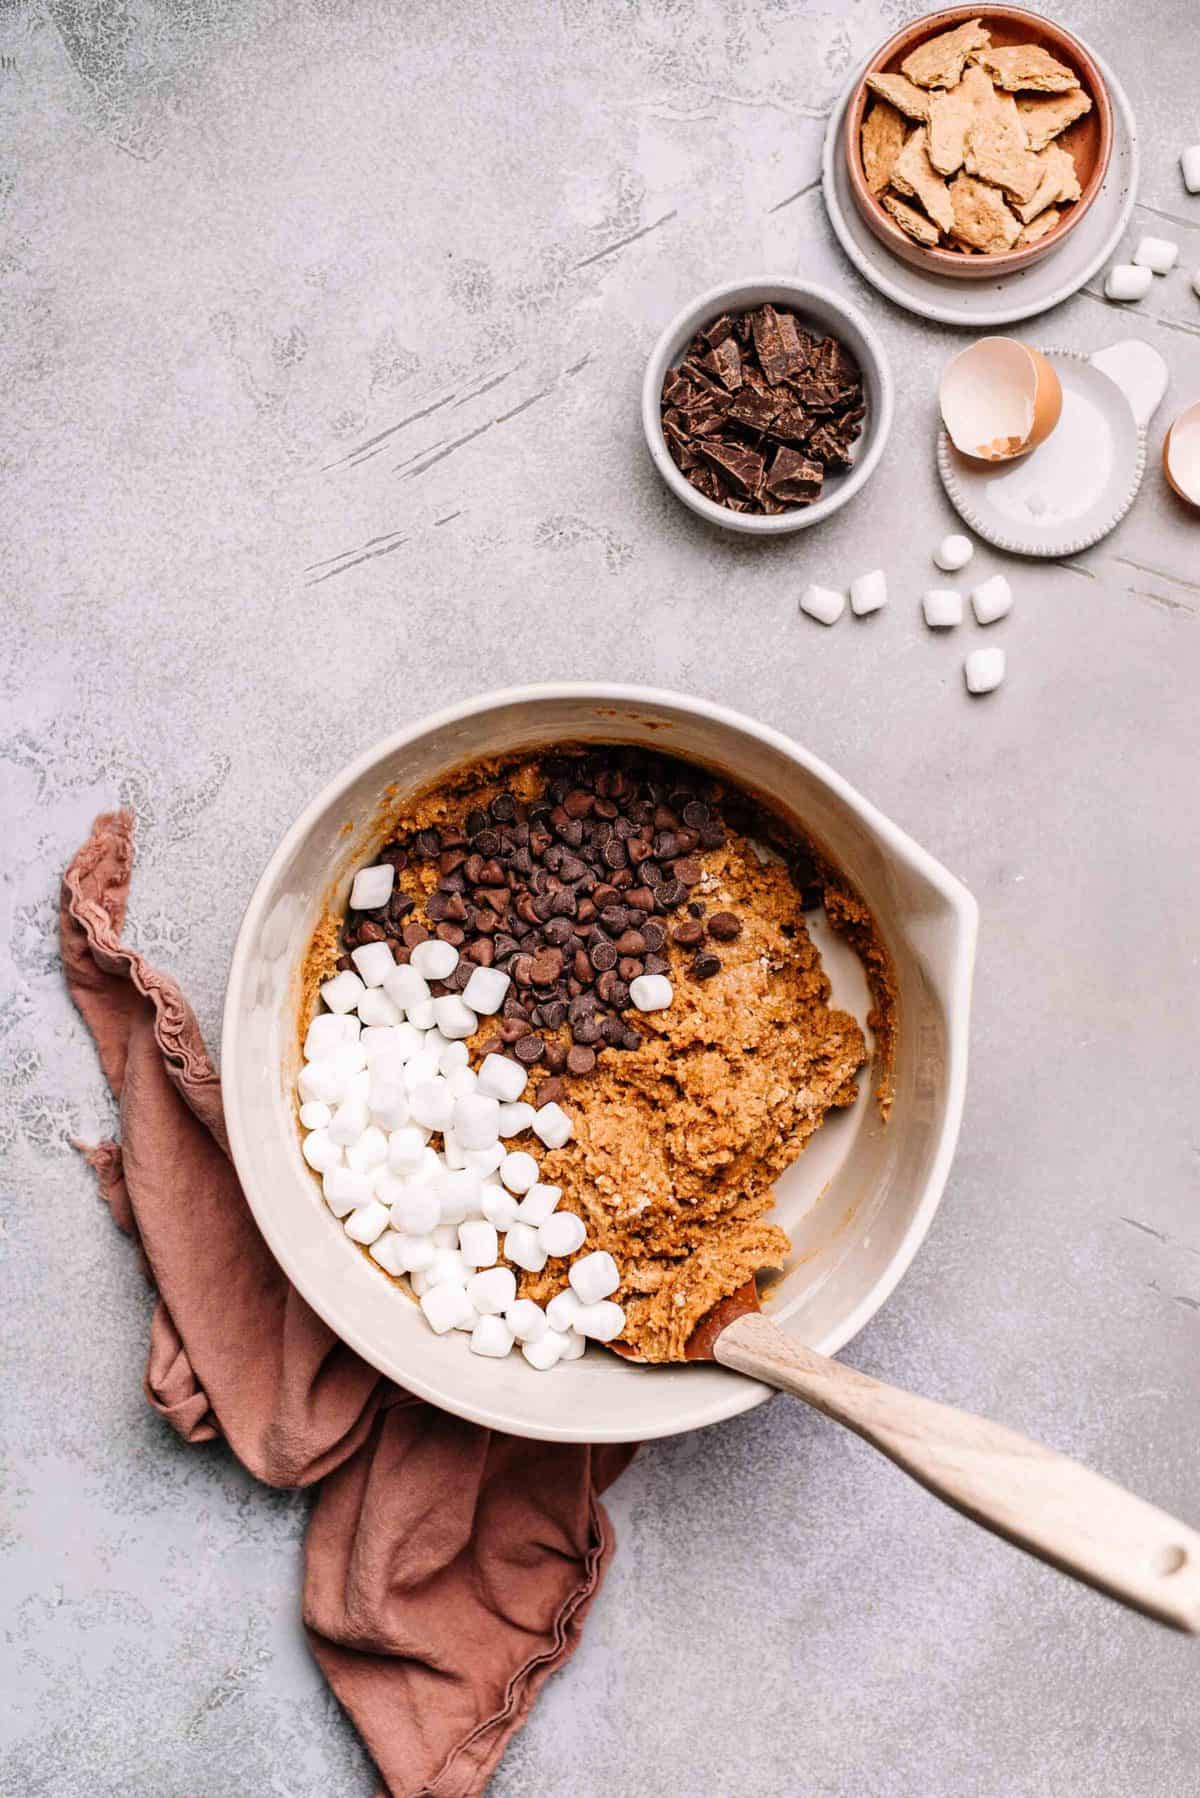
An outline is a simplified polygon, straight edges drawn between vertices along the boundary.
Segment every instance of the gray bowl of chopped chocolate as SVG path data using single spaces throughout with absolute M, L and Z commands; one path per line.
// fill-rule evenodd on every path
M 711 522 L 744 532 L 773 535 L 810 527 L 846 503 L 867 482 L 881 455 L 892 423 L 894 392 L 890 368 L 878 337 L 858 310 L 830 290 L 794 279 L 763 277 L 710 290 L 677 315 L 660 337 L 648 361 L 643 386 L 643 424 L 650 453 L 665 482 L 688 507 Z

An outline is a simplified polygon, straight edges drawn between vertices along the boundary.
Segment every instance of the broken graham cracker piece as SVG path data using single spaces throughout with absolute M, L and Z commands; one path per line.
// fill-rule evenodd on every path
M 1009 198 L 1022 203 L 1030 201 L 1041 182 L 1044 171 L 1035 156 L 1028 150 L 1025 133 L 1010 97 L 1004 96 L 1009 106 L 979 111 L 967 127 L 964 162 L 966 173 L 1001 188 Z
M 889 186 L 894 165 L 904 145 L 907 129 L 903 116 L 891 105 L 877 99 L 872 102 L 861 127 L 861 154 L 864 174 L 870 193 L 877 195 Z
M 952 30 L 938 35 L 919 46 L 902 61 L 901 70 L 916 86 L 924 88 L 952 88 L 960 81 L 967 60 L 974 52 L 987 50 L 991 42 L 990 35 L 977 18 L 965 22 Z
M 916 198 L 942 231 L 949 233 L 954 226 L 954 213 L 946 182 L 933 166 L 927 152 L 928 130 L 922 125 L 910 135 L 892 170 L 891 184 L 899 193 Z
M 1056 228 L 1063 215 L 1057 206 L 1051 205 L 1023 227 L 1018 238 L 1016 248 L 1024 247 L 1039 241 Z
M 1061 94 L 1018 98 L 1016 103 L 1021 121 L 1025 128 L 1030 149 L 1035 152 L 1045 148 L 1052 140 L 1068 127 L 1091 111 L 1092 101 L 1082 88 Z
M 1013 247 L 1020 232 L 1020 222 L 1009 208 L 996 188 L 967 174 L 959 174 L 951 184 L 949 190 L 954 212 L 953 236 L 962 243 L 988 254 L 1001 253 Z
M 954 89 L 930 93 L 928 154 L 934 168 L 948 178 L 961 168 L 965 157 L 966 133 L 979 111 L 993 108 L 998 97 L 987 75 L 974 63 L 967 68 L 962 80 Z
M 997 87 L 1010 92 L 1025 90 L 1054 94 L 1064 93 L 1080 88 L 1079 78 L 1070 68 L 1059 62 L 1044 49 L 1034 44 L 1025 44 L 983 49 L 976 52 L 974 58 L 986 71 Z
M 1073 158 L 1068 150 L 1057 144 L 1050 144 L 1035 157 L 1042 171 L 1042 177 L 1034 194 L 1027 202 L 1016 204 L 1013 209 L 1023 224 L 1028 225 L 1047 209 L 1061 202 L 1072 202 L 1080 198 L 1081 192 Z
M 905 234 L 922 247 L 936 247 L 940 240 L 939 230 L 929 219 L 891 192 L 887 192 L 881 196 L 881 204 Z
M 931 95 L 902 75 L 894 72 L 883 72 L 866 76 L 866 84 L 869 89 L 907 117 L 918 123 L 925 122 L 929 116 Z

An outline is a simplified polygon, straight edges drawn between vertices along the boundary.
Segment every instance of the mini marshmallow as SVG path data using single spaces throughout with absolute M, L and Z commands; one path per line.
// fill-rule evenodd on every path
M 1148 268 L 1155 274 L 1164 275 L 1175 267 L 1179 256 L 1179 245 L 1173 241 L 1146 234 L 1139 241 L 1131 259 L 1135 265 Z
M 363 1106 L 369 1108 L 370 1075 L 365 1069 L 350 1076 L 346 1082 L 345 1093 L 343 1102 Z
M 534 1132 L 546 1147 L 553 1150 L 564 1146 L 573 1134 L 573 1126 L 570 1118 L 556 1102 L 552 1102 L 536 1110 L 532 1127 Z
M 464 1157 L 466 1166 L 482 1178 L 497 1172 L 503 1161 L 506 1151 L 502 1143 L 497 1141 L 485 1149 L 475 1150 L 467 1150 Z
M 402 1077 L 390 1077 L 377 1071 L 372 1074 L 368 1094 L 368 1107 L 373 1121 L 388 1133 L 395 1132 L 408 1123 L 411 1114 L 409 1096 Z
M 320 988 L 321 996 L 329 1011 L 338 1014 L 348 1013 L 356 1007 L 367 990 L 361 978 L 354 972 L 347 970 L 337 974 Z
M 467 1150 L 485 1150 L 496 1144 L 499 1133 L 499 1104 L 497 1100 L 472 1092 L 455 1100 L 452 1118 L 453 1129 L 460 1144 Z
M 473 1332 L 480 1320 L 479 1315 L 471 1304 L 468 1297 L 468 1309 L 466 1313 L 455 1326 L 456 1330 L 469 1334 Z
M 441 1221 L 441 1210 L 439 1198 L 433 1189 L 421 1182 L 408 1181 L 403 1183 L 400 1194 L 393 1200 L 391 1208 L 393 1227 L 404 1234 L 416 1236 L 429 1235 Z
M 1184 184 L 1190 193 L 1200 193 L 1200 144 L 1187 147 L 1181 154 L 1181 168 Z
M 402 1013 L 380 986 L 368 987 L 358 1004 L 358 1015 L 363 1024 L 374 1027 L 396 1027 L 402 1022 Z
M 373 1243 L 388 1226 L 389 1216 L 386 1208 L 375 1199 L 366 1205 L 355 1209 L 346 1220 L 344 1227 L 351 1239 L 365 1246 Z
M 499 1254 L 499 1245 L 497 1231 L 491 1223 L 481 1218 L 472 1218 L 460 1224 L 458 1231 L 459 1248 L 466 1264 L 473 1269 L 493 1268 Z
M 577 1316 L 582 1308 L 582 1301 L 571 1287 L 567 1286 L 553 1296 L 548 1302 L 545 1309 L 549 1324 L 555 1330 L 566 1333 L 572 1330 Z
M 587 1339 L 582 1335 L 573 1330 L 565 1336 L 559 1359 L 565 1361 L 570 1361 L 581 1357 L 586 1353 Z
M 368 1172 L 375 1167 L 386 1163 L 388 1148 L 387 1135 L 377 1126 L 370 1123 L 357 1140 L 346 1148 L 346 1165 L 357 1171 Z
M 348 1099 L 338 1106 L 327 1130 L 332 1141 L 344 1147 L 356 1142 L 368 1127 L 370 1121 L 367 1104 Z
M 515 1221 L 505 1236 L 504 1249 L 505 1258 L 530 1273 L 540 1273 L 544 1267 L 547 1259 L 546 1252 L 539 1242 L 536 1231 L 529 1225 Z
M 389 1133 L 388 1160 L 389 1169 L 399 1174 L 414 1173 L 421 1167 L 426 1138 L 422 1129 L 409 1125 Z
M 410 1101 L 412 1117 L 416 1122 L 434 1130 L 443 1130 L 449 1126 L 452 1114 L 453 1103 L 446 1081 L 440 1076 L 436 1076 L 412 1090 Z
M 967 565 L 973 557 L 974 547 L 968 538 L 961 534 L 953 533 L 944 537 L 933 554 L 933 559 L 938 568 L 946 572 L 957 572 Z
M 378 1060 L 387 1060 L 403 1066 L 420 1051 L 425 1040 L 423 1034 L 406 1021 L 392 1026 L 363 1028 L 361 1042 L 369 1066 Z
M 435 937 L 418 943 L 410 952 L 409 963 L 426 981 L 446 981 L 455 970 L 459 961 L 459 952 L 454 946 Z
M 411 1001 L 405 1008 L 407 1020 L 417 1030 L 423 1032 L 433 1031 L 435 1024 L 435 1012 L 432 998 Z
M 331 1012 L 317 1014 L 312 1020 L 305 1037 L 303 1052 L 306 1060 L 313 1061 L 332 1055 L 344 1042 L 358 1038 L 360 1027 L 358 1021 L 348 1012 L 341 1015 Z
M 845 596 L 840 592 L 813 584 L 805 589 L 799 601 L 801 611 L 827 626 L 834 624 L 844 613 L 846 602 Z
M 373 1199 L 372 1185 L 369 1176 L 361 1170 L 352 1170 L 343 1166 L 335 1166 L 324 1173 L 322 1181 L 323 1192 L 327 1203 L 337 1216 L 344 1216 L 351 1209 L 371 1203 Z
M 390 1209 L 402 1199 L 407 1188 L 407 1182 L 391 1172 L 385 1163 L 370 1170 L 370 1178 L 373 1195 Z M 393 1219 L 393 1227 L 399 1227 Z
M 458 1070 L 467 1069 L 469 1062 L 469 1051 L 464 1040 L 444 1041 L 438 1031 L 436 1044 L 438 1056 L 438 1071 L 449 1079 Z
M 358 973 L 368 988 L 379 986 L 396 965 L 389 944 L 385 941 L 365 943 L 351 951 L 351 958 Z
M 1013 597 L 1009 581 L 1002 575 L 995 575 L 971 591 L 971 602 L 976 619 L 980 625 L 988 625 L 1007 615 L 1012 609 Z
M 297 1079 L 297 1090 L 302 1102 L 318 1101 L 334 1108 L 344 1098 L 348 1076 L 339 1064 L 336 1056 L 327 1056 L 319 1060 L 308 1063 L 301 1069 Z
M 322 1173 L 341 1165 L 343 1158 L 343 1147 L 332 1140 L 325 1129 L 314 1129 L 302 1142 L 302 1153 L 307 1163 L 315 1172 Z
M 550 1217 L 562 1195 L 561 1186 L 538 1182 L 528 1189 L 517 1208 L 517 1217 L 519 1221 L 538 1227 Z
M 441 1223 L 458 1226 L 467 1218 L 478 1215 L 482 1197 L 481 1185 L 478 1177 L 468 1170 L 458 1171 L 444 1171 L 435 1182 L 433 1187 L 439 1202 Z
M 476 1015 L 458 994 L 450 994 L 433 999 L 433 1012 L 436 1025 L 443 1036 L 452 1040 L 470 1037 L 477 1027 L 478 1020 Z
M 502 1232 L 508 1231 L 516 1220 L 518 1200 L 501 1186 L 484 1183 L 481 1195 L 481 1207 L 484 1217 Z
M 410 1276 L 410 1286 L 418 1300 L 423 1297 L 425 1293 L 429 1289 L 428 1274 L 423 1271 L 417 1271 Z
M 1006 668 L 1006 657 L 1003 649 L 978 649 L 968 655 L 964 663 L 964 675 L 968 691 L 975 695 L 987 693 L 997 688 L 1005 678 Z
M 527 1083 L 527 1072 L 515 1059 L 495 1053 L 489 1053 L 482 1062 L 478 1076 L 478 1091 L 485 1096 L 492 1097 L 502 1102 L 511 1103 L 519 1099 Z
M 512 1103 L 501 1102 L 499 1125 L 501 1137 L 508 1139 L 523 1133 L 532 1126 L 535 1115 L 535 1108 L 523 1101 Z
M 491 1315 L 480 1318 L 471 1335 L 469 1346 L 472 1352 L 478 1355 L 494 1358 L 504 1358 L 513 1347 L 513 1334 L 502 1317 Z
M 402 1262 L 403 1271 L 427 1275 L 434 1261 L 438 1251 L 429 1235 L 404 1233 L 398 1236 L 397 1258 Z
M 540 1224 L 538 1231 L 538 1239 L 548 1256 L 558 1258 L 569 1256 L 582 1247 L 586 1239 L 586 1227 L 580 1217 L 570 1212 L 556 1212 Z
M 477 1013 L 490 1016 L 500 1010 L 511 984 L 510 976 L 501 970 L 493 967 L 476 966 L 462 993 L 462 1003 Z
M 411 964 L 396 965 L 383 983 L 385 993 L 397 1007 L 408 1014 L 412 1006 L 430 998 L 428 983 Z
M 442 1248 L 437 1250 L 427 1271 L 430 1287 L 446 1283 L 459 1285 L 465 1288 L 466 1281 L 470 1273 L 464 1258 L 457 1249 Z
M 499 1169 L 501 1181 L 510 1192 L 524 1196 L 538 1180 L 538 1165 L 533 1156 L 523 1151 L 514 1151 L 507 1153 Z
M 522 1343 L 521 1352 L 525 1360 L 538 1371 L 550 1371 L 562 1357 L 566 1344 L 566 1338 L 553 1329 L 548 1329 L 545 1333 L 535 1340 Z
M 925 592 L 922 602 L 924 621 L 931 628 L 939 629 L 956 627 L 962 622 L 964 611 L 962 594 L 958 590 L 946 589 L 930 589 Z
M 1142 268 L 1131 264 L 1115 265 L 1109 272 L 1105 280 L 1104 293 L 1109 300 L 1123 302 L 1141 301 L 1149 291 L 1153 283 L 1153 272 L 1148 268 Z
M 379 1236 L 370 1246 L 370 1255 L 385 1271 L 394 1277 L 398 1277 L 406 1271 L 399 1252 L 402 1239 L 394 1231 L 389 1230 Z
M 468 1296 L 480 1316 L 506 1313 L 514 1303 L 516 1292 L 516 1278 L 510 1268 L 490 1265 L 483 1271 L 475 1273 L 467 1282 Z
M 452 1250 L 457 1251 L 457 1224 L 438 1224 L 430 1235 L 435 1249 L 440 1250 Z
M 463 1171 L 467 1168 L 466 1153 L 461 1146 L 451 1126 L 447 1125 L 442 1132 L 443 1142 L 442 1156 L 446 1167 L 455 1171 Z
M 594 1251 L 572 1264 L 568 1277 L 571 1286 L 585 1307 L 594 1305 L 610 1296 L 620 1286 L 620 1275 L 613 1257 L 607 1251 Z
M 659 974 L 640 974 L 630 982 L 629 994 L 636 1008 L 644 1013 L 667 1009 L 671 1005 L 673 997 L 673 987 L 667 976 Z
M 354 879 L 350 894 L 349 905 L 352 910 L 375 910 L 386 904 L 391 895 L 395 877 L 395 869 L 391 863 L 381 863 L 359 870 Z
M 404 1079 L 410 1093 L 418 1087 L 439 1077 L 437 1052 L 423 1047 L 404 1064 Z
M 549 1327 L 545 1312 L 540 1305 L 528 1299 L 515 1299 L 504 1311 L 505 1320 L 517 1341 L 522 1343 L 538 1341 L 544 1335 Z
M 324 1130 L 332 1119 L 333 1112 L 328 1104 L 314 1100 L 301 1105 L 299 1109 L 299 1121 L 306 1130 Z
M 850 587 L 850 605 L 855 616 L 864 616 L 882 608 L 887 602 L 886 576 L 882 570 L 877 569 L 852 580 Z
M 625 1312 L 619 1304 L 607 1301 L 601 1301 L 582 1307 L 575 1320 L 575 1329 L 581 1337 L 604 1342 L 611 1341 L 620 1335 L 625 1326 Z
M 420 1307 L 434 1332 L 443 1335 L 456 1328 L 473 1310 L 463 1285 L 450 1282 L 429 1285 L 419 1299 Z

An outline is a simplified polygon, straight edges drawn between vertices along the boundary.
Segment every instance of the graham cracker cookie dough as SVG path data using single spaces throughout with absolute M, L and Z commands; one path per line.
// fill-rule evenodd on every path
M 996 86 L 1010 92 L 1022 90 L 1058 94 L 1080 88 L 1080 83 L 1077 75 L 1039 46 L 1028 44 L 996 48 L 982 48 L 975 51 L 975 59 L 986 71 Z
M 987 49 L 990 44 L 990 35 L 977 18 L 929 40 L 910 53 L 901 64 L 902 73 L 917 86 L 925 88 L 952 88 L 960 81 L 968 58 L 975 52 Z
M 865 117 L 862 130 L 862 151 L 864 170 L 870 192 L 877 194 L 885 190 L 891 182 L 894 168 L 907 137 L 907 128 L 903 117 L 894 107 L 878 99 L 873 101 Z

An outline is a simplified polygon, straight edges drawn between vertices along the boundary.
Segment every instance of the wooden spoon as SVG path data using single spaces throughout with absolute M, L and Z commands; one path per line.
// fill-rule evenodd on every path
M 1127 1605 L 1177 1629 L 1200 1633 L 1200 1534 L 1098 1474 L 999 1425 L 887 1385 L 793 1341 L 761 1314 L 753 1279 L 704 1316 L 685 1347 L 685 1359 L 716 1362 L 793 1395 L 858 1434 L 936 1496 L 987 1529 Z

